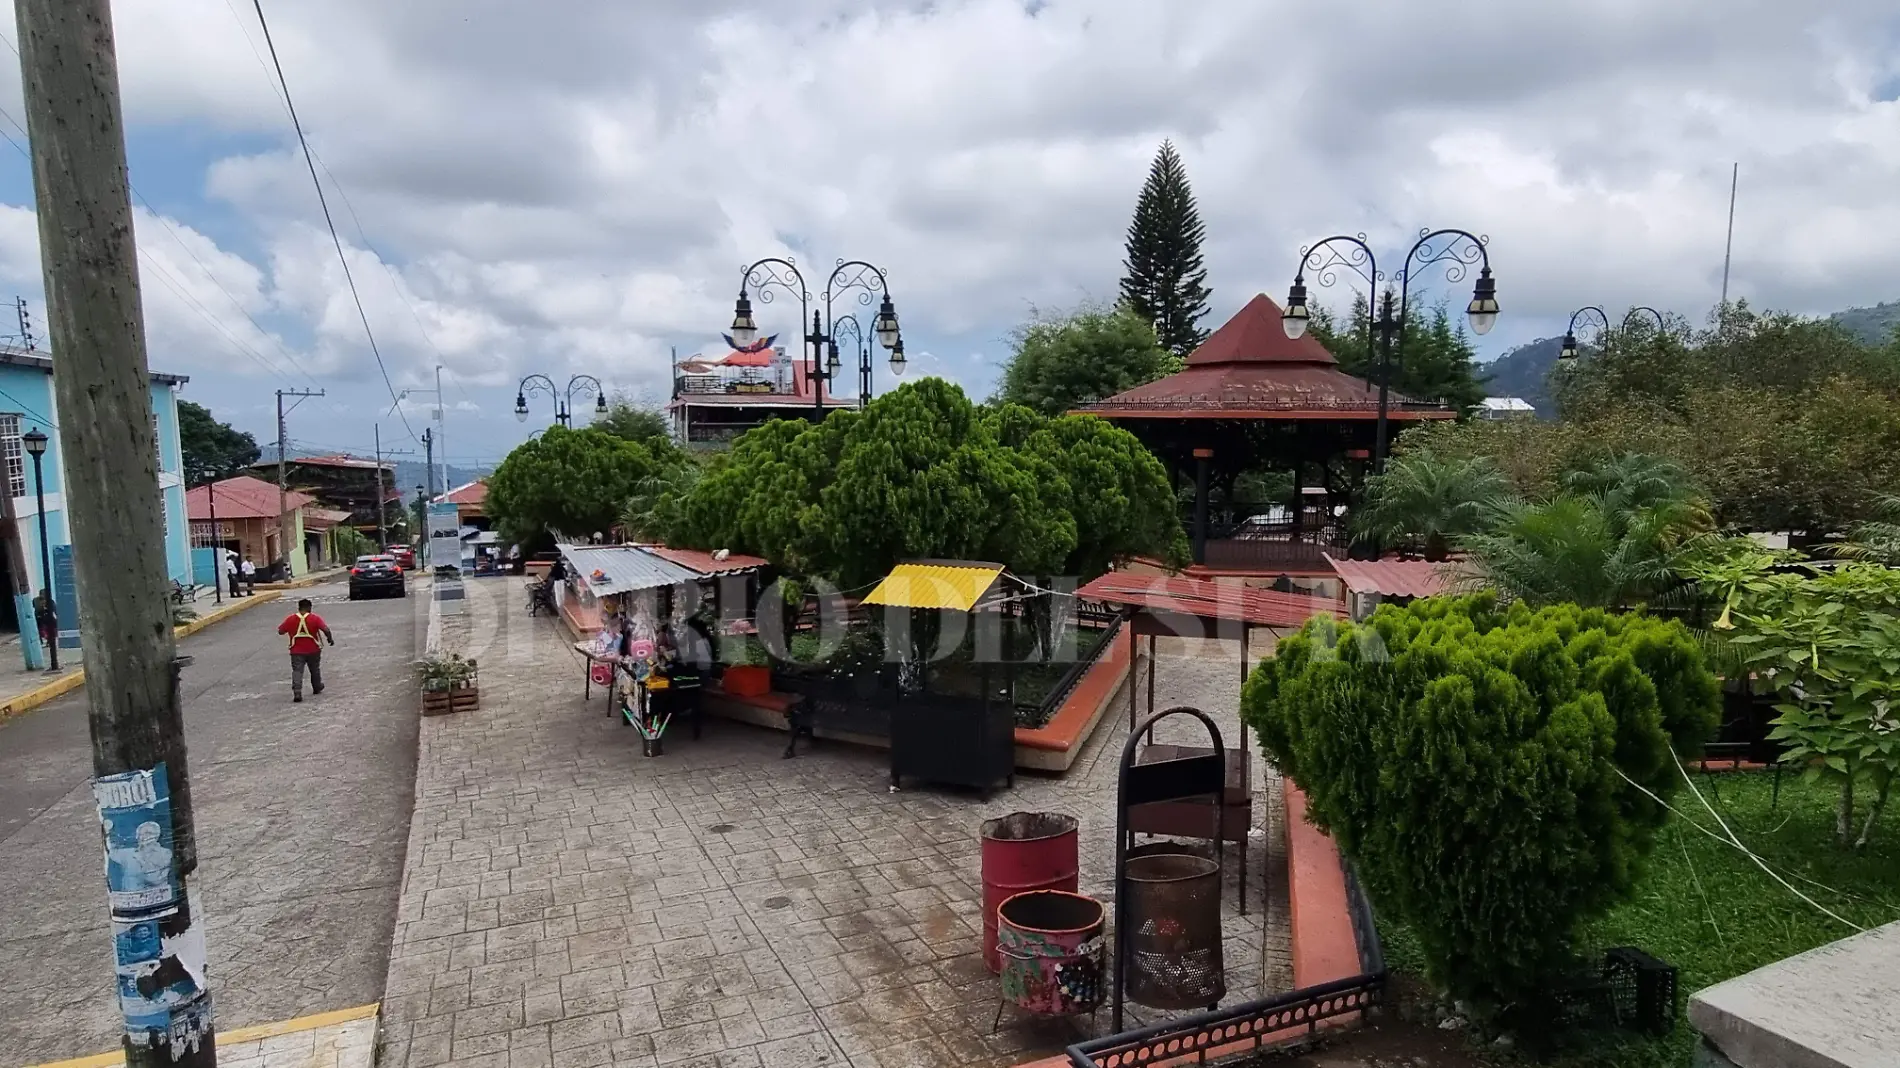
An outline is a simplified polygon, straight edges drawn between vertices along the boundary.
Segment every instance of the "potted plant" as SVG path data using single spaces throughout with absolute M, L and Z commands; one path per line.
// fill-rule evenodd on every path
M 427 657 L 418 662 L 422 696 L 422 714 L 426 716 L 446 714 L 478 707 L 477 661 L 452 653 Z

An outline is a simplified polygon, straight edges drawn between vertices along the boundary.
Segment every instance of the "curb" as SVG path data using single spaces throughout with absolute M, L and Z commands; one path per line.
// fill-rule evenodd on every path
M 380 1002 L 354 1008 L 314 1014 L 279 1022 L 215 1032 L 219 1047 L 229 1044 L 260 1041 L 280 1036 L 372 1018 L 379 1014 Z M 124 1064 L 124 1055 L 121 1051 L 29 1066 L 27 1068 L 114 1068 Z
M 262 592 L 253 596 L 228 601 L 223 607 L 173 628 L 174 638 L 179 639 L 195 634 L 213 624 L 240 613 L 259 604 L 279 600 L 280 594 L 275 590 Z
M 86 679 L 82 668 L 25 693 L 0 706 L 0 723 L 30 711 L 82 687 Z M 280 595 L 273 590 L 252 597 L 230 602 L 222 608 L 173 628 L 174 640 L 187 637 L 259 604 L 277 600 Z
M 323 571 L 304 575 L 287 582 L 257 583 L 252 588 L 258 591 L 280 591 L 298 589 L 323 583 L 347 574 L 347 568 L 331 568 Z

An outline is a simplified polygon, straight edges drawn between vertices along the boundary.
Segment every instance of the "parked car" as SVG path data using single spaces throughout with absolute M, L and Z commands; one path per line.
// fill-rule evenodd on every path
M 406 581 L 402 570 L 393 555 L 384 554 L 358 556 L 351 568 L 348 593 L 349 599 L 356 600 L 370 594 L 401 597 L 406 596 Z
M 405 545 L 393 545 L 387 547 L 385 551 L 388 555 L 392 556 L 404 572 L 413 572 L 416 568 L 416 556 L 412 547 Z

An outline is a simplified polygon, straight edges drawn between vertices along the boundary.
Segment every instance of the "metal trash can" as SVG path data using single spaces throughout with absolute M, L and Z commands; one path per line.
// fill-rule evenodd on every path
M 1047 1016 L 1070 1015 L 1095 1011 L 1103 997 L 1105 911 L 1099 901 L 1083 895 L 1042 889 L 1012 896 L 999 909 L 999 950 L 1004 962 L 1001 981 L 1003 997 L 1029 1013 Z
M 1078 820 L 1073 816 L 1056 813 L 1017 812 L 982 823 L 981 876 L 983 887 L 983 910 L 982 949 L 986 965 L 993 974 L 1002 971 L 1002 960 L 998 952 L 998 909 L 1008 898 L 1032 890 L 1056 890 L 1074 893 L 1079 887 Z
M 1220 867 L 1212 859 L 1176 848 L 1128 857 L 1125 867 L 1126 919 L 1126 997 L 1139 1005 L 1165 1010 L 1212 1009 L 1225 994 Z

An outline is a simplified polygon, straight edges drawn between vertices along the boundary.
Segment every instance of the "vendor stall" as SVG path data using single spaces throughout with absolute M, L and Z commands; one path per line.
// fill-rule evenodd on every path
M 990 650 L 1001 651 L 1001 609 L 1023 585 L 994 563 L 926 560 L 898 564 L 861 603 L 910 612 L 886 613 L 885 640 L 903 643 L 889 653 L 898 657 L 900 683 L 891 716 L 891 787 L 896 790 L 907 775 L 933 782 L 988 790 L 999 784 L 1013 786 L 1015 717 L 1012 694 L 1013 673 L 1008 655 L 998 656 L 1002 687 L 992 686 Z M 929 654 L 944 629 L 956 615 L 966 616 L 977 648 L 980 676 L 979 697 L 931 693 Z

